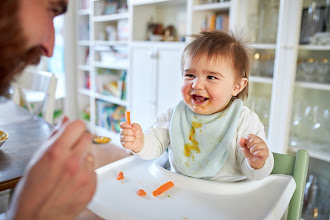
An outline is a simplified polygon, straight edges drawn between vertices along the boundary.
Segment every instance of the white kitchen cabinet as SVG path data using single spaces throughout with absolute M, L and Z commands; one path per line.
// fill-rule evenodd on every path
M 182 43 L 133 43 L 131 47 L 131 70 L 132 78 L 131 111 L 132 121 L 140 123 L 143 128 L 145 128 L 151 124 L 158 114 L 164 111 L 168 108 L 175 105 L 181 98 L 180 86 L 181 74 L 181 57 L 184 46 Z
M 173 106 L 177 103 L 182 99 L 181 92 L 182 71 L 181 70 L 181 56 L 185 45 L 179 43 L 172 45 L 168 46 L 163 44 L 158 47 L 157 59 L 158 61 L 157 66 L 158 72 L 157 95 L 156 103 L 157 109 L 156 113 L 158 114 L 169 108 Z
M 131 58 L 132 82 L 132 86 L 131 93 L 132 91 L 131 108 L 131 122 L 138 123 L 144 128 L 151 123 L 156 114 L 156 84 L 157 80 L 156 63 L 154 56 L 152 55 L 153 51 L 152 47 L 144 46 L 135 46 L 133 45 L 131 49 Z

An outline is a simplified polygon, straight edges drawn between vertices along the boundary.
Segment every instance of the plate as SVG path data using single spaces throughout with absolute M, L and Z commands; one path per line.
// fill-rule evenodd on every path
M 202 219 L 215 220 L 224 219 L 228 220 L 233 219 L 280 219 L 285 211 L 294 192 L 296 185 L 292 176 L 273 174 L 262 180 L 256 181 L 252 181 L 248 180 L 234 183 L 227 183 L 204 180 L 192 178 L 168 171 L 163 166 L 167 161 L 167 153 L 165 152 L 161 157 L 155 160 L 148 161 L 142 160 L 134 156 L 123 159 L 107 165 L 96 170 L 98 180 L 96 193 L 88 206 L 89 209 L 99 216 L 105 219 L 114 219 L 118 220 L 122 219 L 137 220 L 159 219 L 198 220 Z M 168 181 L 172 181 L 175 186 L 159 196 L 155 197 L 151 193 L 160 186 Z M 117 181 L 116 176 L 119 171 L 122 171 L 124 175 L 124 180 Z M 147 194 L 144 198 L 137 195 L 138 189 L 143 189 Z

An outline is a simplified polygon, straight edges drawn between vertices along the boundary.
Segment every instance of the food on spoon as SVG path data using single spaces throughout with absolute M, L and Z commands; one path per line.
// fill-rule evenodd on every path
M 137 194 L 140 196 L 146 196 L 146 192 L 142 189 L 141 189 L 137 191 Z
M 170 181 L 162 185 L 154 191 L 153 192 L 153 196 L 157 196 L 166 191 L 169 189 L 174 186 L 173 182 Z
M 123 171 L 122 173 L 121 171 L 117 173 L 117 180 L 121 180 L 124 179 Z
M 107 143 L 111 141 L 111 138 L 108 137 L 98 136 L 94 138 L 93 137 L 93 142 L 99 144 L 103 144 Z

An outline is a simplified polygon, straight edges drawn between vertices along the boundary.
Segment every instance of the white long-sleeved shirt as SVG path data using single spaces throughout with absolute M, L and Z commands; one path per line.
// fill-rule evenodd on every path
M 242 137 L 246 138 L 250 133 L 258 136 L 266 142 L 266 138 L 264 130 L 264 127 L 256 113 L 252 112 L 248 107 L 243 107 L 239 120 L 236 133 L 228 148 L 228 157 L 225 163 L 219 172 L 209 180 L 227 182 L 233 182 L 243 180 L 247 178 L 251 180 L 258 180 L 267 177 L 272 171 L 274 164 L 274 159 L 271 151 L 263 167 L 259 169 L 252 168 L 246 159 L 240 148 L 239 141 Z M 165 112 L 158 116 L 154 122 L 144 134 L 144 145 L 141 151 L 134 154 L 139 157 L 146 160 L 154 159 L 163 154 L 170 144 L 169 127 L 174 109 L 174 107 L 169 109 Z M 180 173 L 176 168 L 176 164 L 171 151 L 169 148 L 169 160 L 172 171 Z

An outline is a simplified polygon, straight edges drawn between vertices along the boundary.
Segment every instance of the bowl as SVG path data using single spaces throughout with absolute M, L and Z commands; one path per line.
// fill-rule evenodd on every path
M 2 131 L 0 131 L 0 147 L 3 145 L 8 138 L 8 134 L 6 132 Z

